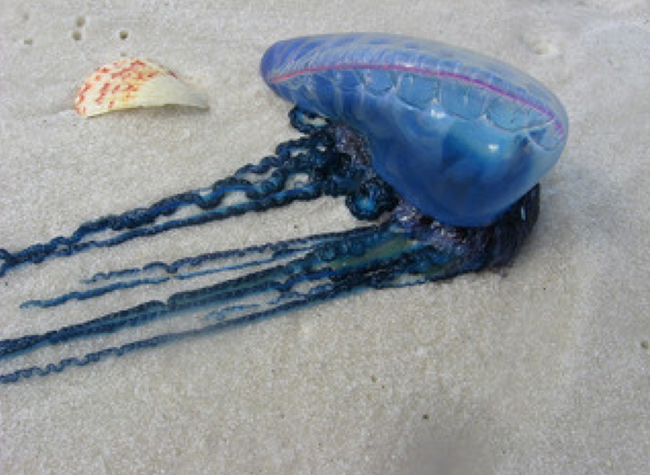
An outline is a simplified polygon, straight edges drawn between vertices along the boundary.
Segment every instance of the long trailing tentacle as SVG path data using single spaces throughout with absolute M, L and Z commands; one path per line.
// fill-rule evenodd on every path
M 84 223 L 68 236 L 59 236 L 47 242 L 31 245 L 15 252 L 0 248 L 0 278 L 15 267 L 25 264 L 35 264 L 57 257 L 73 255 L 92 248 L 111 247 L 136 238 L 158 234 L 170 230 L 228 218 L 255 211 L 261 211 L 299 201 L 311 200 L 323 196 L 348 196 L 347 205 L 360 219 L 373 219 L 378 215 L 374 206 L 365 206 L 365 200 L 383 200 L 383 207 L 379 212 L 390 210 L 398 202 L 388 186 L 377 186 L 377 181 L 368 166 L 354 162 L 349 155 L 339 150 L 337 139 L 340 127 L 325 119 L 304 112 L 296 108 L 289 113 L 292 126 L 305 135 L 300 138 L 282 143 L 276 149 L 276 155 L 265 157 L 259 164 L 243 166 L 230 177 L 219 180 L 207 188 L 189 191 L 165 198 L 145 208 L 137 208 L 118 215 L 109 215 Z M 186 217 L 178 217 L 178 212 L 188 208 L 193 212 Z M 366 216 L 368 210 L 374 211 Z
M 491 226 L 482 228 L 456 228 L 423 218 L 420 223 L 410 218 L 405 226 L 398 218 L 383 224 L 342 233 L 332 240 L 329 234 L 321 241 L 312 236 L 308 253 L 289 261 L 205 287 L 173 294 L 165 302 L 154 300 L 82 323 L 43 333 L 0 341 L 0 360 L 7 360 L 47 345 L 59 345 L 80 339 L 115 333 L 125 329 L 179 316 L 191 309 L 208 311 L 199 319 L 183 319 L 184 328 L 105 348 L 77 357 L 65 358 L 58 362 L 11 371 L 0 375 L 0 383 L 10 383 L 37 375 L 42 376 L 61 371 L 70 366 L 82 366 L 102 360 L 110 356 L 120 356 L 139 350 L 251 323 L 281 313 L 334 298 L 364 288 L 379 288 L 417 284 L 422 282 L 451 278 L 461 273 L 507 264 L 512 260 L 536 222 L 539 209 L 539 188 L 535 187 Z
M 375 226 L 366 228 L 364 233 L 353 239 L 342 233 L 341 238 L 333 243 L 315 244 L 308 255 L 291 261 L 285 264 L 277 265 L 209 286 L 194 290 L 174 294 L 165 303 L 158 301 L 149 301 L 127 310 L 117 312 L 79 324 L 66 327 L 39 335 L 30 335 L 0 342 L 0 357 L 5 357 L 15 353 L 27 351 L 45 344 L 54 345 L 62 343 L 90 334 L 95 335 L 114 332 L 127 327 L 138 326 L 171 313 L 212 304 L 218 304 L 234 301 L 239 302 L 245 297 L 262 293 L 277 291 L 281 293 L 289 290 L 297 283 L 316 280 L 324 276 L 331 277 L 342 271 L 330 269 L 326 263 L 341 262 L 342 269 L 346 269 L 345 260 L 356 254 L 360 254 L 374 242 L 387 240 L 392 236 L 387 228 L 379 229 Z
M 356 255 L 362 256 L 364 251 L 392 238 L 392 232 L 387 224 L 380 228 L 375 226 L 367 227 L 362 234 L 355 230 L 355 238 L 344 236 L 334 242 L 317 243 L 306 256 L 275 266 L 202 288 L 173 294 L 165 301 L 150 301 L 82 323 L 39 334 L 29 335 L 0 342 L 0 361 L 35 351 L 44 346 L 68 343 L 81 338 L 95 337 L 137 326 L 141 326 L 166 318 L 176 317 L 191 309 L 205 309 L 209 318 L 181 320 L 188 329 L 159 335 L 111 348 L 103 349 L 79 358 L 67 358 L 58 363 L 16 371 L 0 376 L 0 382 L 11 382 L 38 374 L 42 375 L 59 371 L 68 366 L 85 364 L 97 361 L 109 355 L 119 355 L 186 337 L 238 325 L 312 303 L 329 299 L 358 287 L 363 276 L 370 272 L 381 272 L 395 256 L 390 256 L 352 263 L 347 261 Z
M 159 285 L 174 280 L 184 281 L 213 274 L 237 271 L 241 271 L 303 256 L 313 249 L 314 245 L 327 243 L 347 237 L 352 238 L 367 231 L 368 228 L 358 228 L 351 231 L 326 233 L 278 242 L 204 254 L 179 259 L 170 263 L 156 261 L 143 266 L 98 273 L 81 281 L 83 288 L 71 291 L 54 297 L 29 300 L 20 304 L 22 308 L 34 307 L 45 308 L 58 306 L 73 300 L 87 300 L 122 290 L 145 286 Z

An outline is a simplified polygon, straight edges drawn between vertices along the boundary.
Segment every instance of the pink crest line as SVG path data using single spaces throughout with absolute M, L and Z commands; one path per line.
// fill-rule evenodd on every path
M 443 71 L 433 71 L 429 69 L 415 67 L 411 66 L 374 64 L 358 63 L 359 64 L 349 64 L 322 66 L 318 67 L 295 70 L 288 73 L 268 78 L 269 82 L 276 84 L 283 82 L 298 76 L 316 73 L 331 70 L 350 70 L 357 69 L 384 70 L 406 72 L 429 76 L 449 78 L 465 82 L 485 89 L 524 105 L 538 112 L 547 117 L 552 121 L 555 128 L 563 137 L 565 133 L 564 127 L 559 119 L 549 110 L 538 104 L 529 101 L 521 97 L 507 92 L 481 81 L 457 74 Z

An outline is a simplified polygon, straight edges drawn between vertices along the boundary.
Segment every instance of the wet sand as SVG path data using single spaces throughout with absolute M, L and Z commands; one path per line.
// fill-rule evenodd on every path
M 290 106 L 272 94 L 258 76 L 258 63 L 266 47 L 277 40 L 305 34 L 351 31 L 382 31 L 426 37 L 480 51 L 520 67 L 550 87 L 563 100 L 570 118 L 570 141 L 557 167 L 543 180 L 542 213 L 535 231 L 511 269 L 467 275 L 446 283 L 360 294 L 222 334 L 183 342 L 0 389 L 0 473 L 353 474 L 644 474 L 650 464 L 650 211 L 650 99 L 650 8 L 647 1 L 477 1 L 401 2 L 215 2 L 195 3 L 114 1 L 109 8 L 72 0 L 60 5 L 0 0 L 0 247 L 16 249 L 66 233 L 87 219 L 151 203 L 170 194 L 203 186 L 272 152 L 274 145 L 292 136 L 285 117 Z M 56 328 L 164 295 L 156 288 L 46 310 L 17 308 L 25 299 L 60 293 L 96 271 L 357 226 L 340 201 L 323 199 L 129 243 L 117 249 L 98 251 L 16 270 L 0 280 L 0 335 L 4 338 Z M 170 67 L 210 97 L 209 112 L 180 108 L 138 110 L 85 121 L 72 110 L 76 89 L 94 68 L 124 56 L 148 57 Z

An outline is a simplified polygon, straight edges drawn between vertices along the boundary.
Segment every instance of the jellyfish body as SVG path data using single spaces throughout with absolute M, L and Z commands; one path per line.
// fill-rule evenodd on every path
M 70 326 L 0 341 L 0 362 L 10 362 L 47 345 L 69 348 L 71 354 L 60 361 L 1 370 L 0 383 L 46 374 L 178 340 L 240 325 L 363 289 L 413 285 L 510 263 L 536 223 L 539 207 L 539 180 L 557 159 L 566 140 L 567 118 L 556 97 L 536 82 L 512 68 L 472 53 L 436 43 L 386 35 L 332 35 L 291 40 L 273 45 L 262 58 L 261 73 L 271 88 L 299 106 L 289 116 L 303 137 L 279 145 L 274 156 L 265 157 L 258 165 L 248 165 L 210 187 L 165 198 L 153 205 L 82 224 L 74 233 L 12 252 L 0 248 L 1 275 L 18 266 L 78 253 L 91 248 L 116 246 L 131 239 L 322 196 L 343 197 L 354 217 L 378 223 L 350 230 L 185 258 L 171 263 L 155 262 L 134 268 L 108 271 L 82 281 L 82 287 L 63 295 L 26 301 L 25 306 L 48 307 L 181 279 L 212 275 L 216 282 L 192 290 L 174 293 L 163 300 L 147 300 L 136 306 Z M 75 353 L 75 341 L 108 335 L 122 335 L 124 339 L 81 356 Z M 151 328 L 151 335 L 133 340 L 127 329 L 137 326 Z M 195 212 L 181 218 L 174 215 L 187 208 Z M 187 317 L 189 309 L 200 316 Z
M 385 34 L 349 34 L 306 37 L 280 42 L 268 49 L 261 63 L 262 76 L 273 90 L 303 109 L 345 122 L 369 139 L 373 169 L 405 199 L 424 213 L 446 223 L 461 226 L 480 226 L 488 224 L 500 213 L 527 192 L 557 161 L 567 139 L 567 116 L 558 99 L 547 89 L 528 75 L 507 65 L 476 53 L 435 42 Z

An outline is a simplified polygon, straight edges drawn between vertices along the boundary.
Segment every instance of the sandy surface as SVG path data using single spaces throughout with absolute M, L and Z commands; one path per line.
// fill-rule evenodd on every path
M 649 314 L 650 150 L 650 4 L 646 1 L 498 1 L 377 2 L 370 0 L 327 2 L 132 2 L 49 2 L 1 0 L 0 9 L 0 247 L 14 249 L 67 232 L 86 219 L 150 203 L 169 194 L 202 186 L 272 151 L 273 145 L 291 136 L 285 116 L 289 106 L 267 90 L 257 73 L 261 53 L 274 41 L 303 34 L 362 30 L 412 34 L 471 48 L 520 66 L 553 89 L 565 103 L 571 120 L 571 139 L 559 164 L 543 182 L 543 213 L 533 236 L 509 272 L 463 276 L 448 283 L 361 294 L 225 334 L 176 344 L 0 389 L 0 473 L 295 474 L 643 474 L 650 464 L 650 318 Z M 0 335 L 7 338 L 79 321 L 156 296 L 155 291 L 126 294 L 111 303 L 100 299 L 49 311 L 17 308 L 26 298 L 59 293 L 93 271 L 355 226 L 341 202 L 327 199 L 131 243 L 113 251 L 100 251 L 18 270 L 0 280 Z M 121 55 L 145 56 L 171 67 L 210 96 L 210 112 L 169 108 L 116 114 L 83 121 L 71 108 L 76 88 L 94 68 Z

